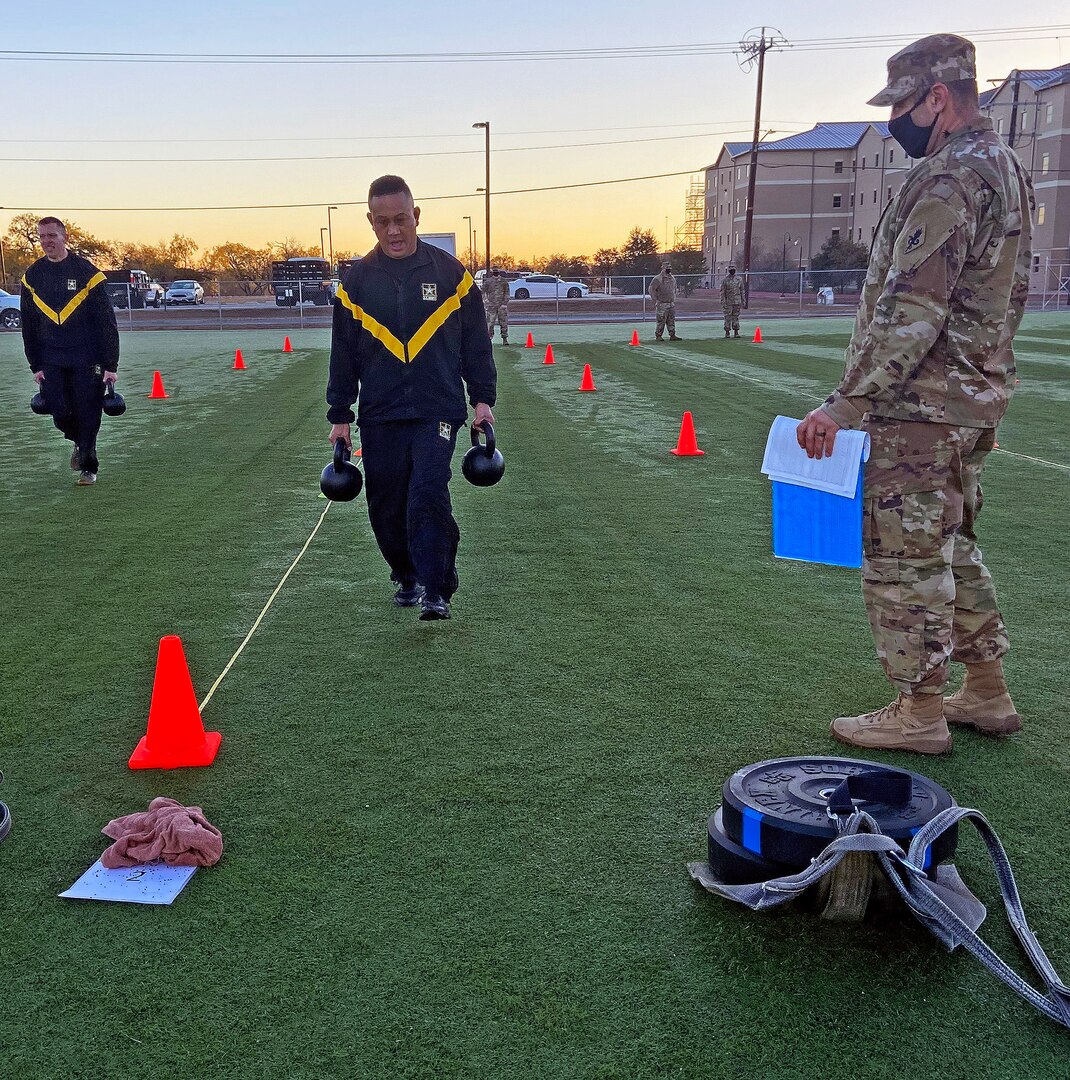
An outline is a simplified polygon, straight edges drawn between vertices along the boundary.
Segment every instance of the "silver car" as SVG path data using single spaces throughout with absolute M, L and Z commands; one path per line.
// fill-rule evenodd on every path
M 7 329 L 19 329 L 21 325 L 21 309 L 20 297 L 0 289 L 0 328 Z
M 166 291 L 164 298 L 165 305 L 180 304 L 204 304 L 204 289 L 199 282 L 188 280 L 174 282 Z

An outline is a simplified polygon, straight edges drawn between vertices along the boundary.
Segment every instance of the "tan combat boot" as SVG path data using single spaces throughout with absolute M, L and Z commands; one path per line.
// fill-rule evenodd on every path
M 847 744 L 867 749 L 904 750 L 927 754 L 941 754 L 950 752 L 952 741 L 943 712 L 943 697 L 939 694 L 920 694 L 909 696 L 901 693 L 895 701 L 883 708 L 857 716 L 836 718 L 829 729 L 834 738 Z
M 948 723 L 969 727 L 988 735 L 1005 737 L 1020 730 L 1022 726 L 1021 719 L 1009 694 L 1003 674 L 1002 661 L 998 660 L 966 665 L 966 679 L 962 688 L 944 700 L 944 714 Z

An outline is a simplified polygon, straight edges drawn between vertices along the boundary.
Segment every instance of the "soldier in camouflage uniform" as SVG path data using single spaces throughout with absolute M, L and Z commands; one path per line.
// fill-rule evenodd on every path
M 726 338 L 730 337 L 730 331 L 734 331 L 734 336 L 739 338 L 739 315 L 743 304 L 744 296 L 743 280 L 736 275 L 736 269 L 734 265 L 729 265 L 727 275 L 722 281 L 720 289 L 721 304 L 724 320 L 724 333 Z
M 661 273 L 652 278 L 648 288 L 648 292 L 655 305 L 656 319 L 655 340 L 662 341 L 664 330 L 668 328 L 670 342 L 683 340 L 676 335 L 675 314 L 675 304 L 677 285 L 670 263 L 664 263 Z
M 812 458 L 832 452 L 837 428 L 863 428 L 871 435 L 872 449 L 864 477 L 863 594 L 879 657 L 899 695 L 893 704 L 866 714 L 833 720 L 832 736 L 855 746 L 942 754 L 952 747 L 948 721 L 1002 737 L 1022 726 L 1004 681 L 1002 661 L 1009 644 L 991 579 L 977 544 L 975 524 L 982 505 L 980 476 L 1015 384 L 1012 343 L 1027 299 L 1033 193 L 1022 164 L 978 111 L 973 44 L 945 33 L 917 41 L 888 60 L 888 86 L 869 103 L 892 106 L 891 133 L 911 157 L 922 158 L 882 217 L 873 246 L 866 280 L 840 386 L 798 426 L 799 443 Z M 943 698 L 951 660 L 966 664 L 966 681 L 959 693 Z
M 482 289 L 489 336 L 493 339 L 493 332 L 496 320 L 500 328 L 502 344 L 508 344 L 508 327 L 509 323 L 508 308 L 510 294 L 508 281 L 501 275 L 499 267 L 493 265 L 485 276 Z

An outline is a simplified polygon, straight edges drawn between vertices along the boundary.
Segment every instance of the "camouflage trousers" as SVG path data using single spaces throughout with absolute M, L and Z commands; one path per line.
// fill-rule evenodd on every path
M 725 332 L 732 331 L 738 332 L 740 328 L 739 317 L 742 305 L 736 304 L 722 306 L 724 325 Z
M 496 322 L 500 327 L 502 341 L 507 343 L 509 321 L 508 308 L 508 303 L 504 303 L 496 307 L 490 307 L 486 308 L 486 313 L 488 330 L 488 334 L 493 338 L 494 327 Z
M 867 416 L 863 427 L 871 435 L 871 453 L 864 478 L 862 590 L 878 656 L 890 681 L 903 693 L 941 693 L 947 681 L 950 661 L 973 663 L 1001 658 L 1009 649 L 1008 634 L 1000 614 L 992 579 L 977 543 L 975 527 L 983 502 L 980 478 L 985 459 L 993 447 L 996 430 L 902 421 Z
M 671 303 L 663 303 L 659 302 L 655 304 L 656 320 L 655 337 L 661 338 L 667 326 L 670 337 L 676 337 L 675 312 L 675 305 Z

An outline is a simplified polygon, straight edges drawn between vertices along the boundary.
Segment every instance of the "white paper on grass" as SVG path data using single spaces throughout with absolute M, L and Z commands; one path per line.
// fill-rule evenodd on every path
M 852 499 L 856 491 L 860 464 L 868 460 L 870 449 L 869 433 L 844 429 L 837 432 L 833 453 L 821 459 L 807 457 L 806 452 L 797 444 L 796 429 L 802 421 L 778 415 L 773 421 L 767 441 L 761 470 L 770 480 L 827 492 Z
M 160 861 L 127 868 L 108 869 L 99 860 L 59 897 L 146 904 L 171 904 L 187 883 L 197 867 L 171 867 Z

